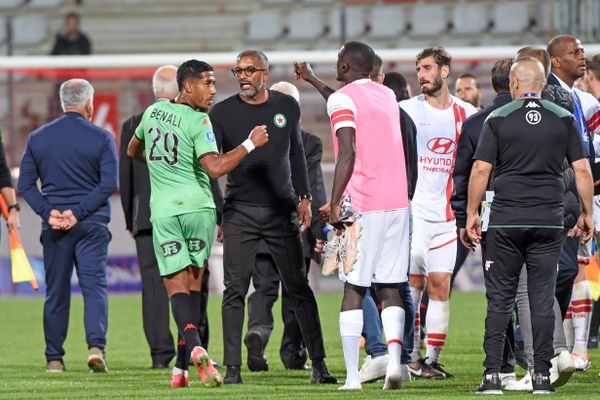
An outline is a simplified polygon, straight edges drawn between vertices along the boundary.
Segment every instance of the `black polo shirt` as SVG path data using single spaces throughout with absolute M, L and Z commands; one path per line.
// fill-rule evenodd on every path
M 564 158 L 570 163 L 587 157 L 576 123 L 574 116 L 564 109 L 546 100 L 530 98 L 516 100 L 492 112 L 485 122 L 473 159 L 494 164 L 494 186 L 495 196 L 491 209 L 489 227 L 550 227 L 563 228 L 563 203 L 564 189 L 562 175 Z

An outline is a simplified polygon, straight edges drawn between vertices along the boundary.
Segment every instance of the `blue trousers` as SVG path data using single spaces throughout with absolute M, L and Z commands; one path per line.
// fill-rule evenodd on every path
M 41 237 L 43 252 L 46 286 L 46 296 L 44 306 L 44 329 L 46 345 L 45 355 L 47 360 L 61 360 L 65 353 L 63 346 L 68 331 L 71 291 L 71 277 L 75 266 L 84 302 L 84 322 L 88 347 L 105 348 L 108 317 L 107 278 L 107 252 L 111 234 L 105 224 L 83 222 L 76 225 L 69 231 L 58 231 L 44 226 Z
M 382 324 L 376 304 L 371 293 L 372 289 L 368 289 L 363 300 L 363 333 L 365 337 L 365 352 L 373 358 L 383 355 L 387 353 L 387 347 L 382 338 Z M 414 316 L 415 312 L 408 282 L 404 282 L 399 284 L 400 295 L 404 302 L 405 318 L 405 323 L 401 362 L 407 365 L 411 360 L 410 355 L 413 349 L 414 321 Z

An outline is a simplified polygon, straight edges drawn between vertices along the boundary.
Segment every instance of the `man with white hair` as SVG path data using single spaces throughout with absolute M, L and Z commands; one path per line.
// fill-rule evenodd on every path
M 143 115 L 142 111 L 123 122 L 120 139 L 120 166 L 119 170 L 121 203 L 123 207 L 127 231 L 132 235 L 135 241 L 142 284 L 142 312 L 144 332 L 149 346 L 152 363 L 152 368 L 166 368 L 175 355 L 173 338 L 170 330 L 169 301 L 158 267 L 157 261 L 153 249 L 152 225 L 150 221 L 150 180 L 147 164 L 135 161 L 127 155 L 127 147 Z M 156 100 L 168 101 L 176 96 L 178 92 L 176 77 L 177 67 L 170 65 L 165 65 L 158 68 L 155 72 L 152 79 L 152 87 Z
M 248 366 L 251 370 L 255 368 L 268 367 L 263 351 L 270 337 L 274 326 L 272 308 L 278 297 L 280 280 L 279 276 L 270 263 L 265 261 L 264 257 L 258 256 L 252 276 L 253 284 L 256 290 L 248 297 L 248 332 L 258 332 L 264 341 L 264 345 L 258 348 L 252 346 L 252 340 L 245 341 L 248 348 L 249 360 Z M 320 263 L 321 253 L 324 242 L 323 223 L 319 218 L 319 208 L 327 202 L 321 165 L 322 153 L 322 141 L 318 136 L 301 129 L 301 135 L 307 166 L 310 189 L 313 197 L 311 205 L 312 217 L 311 227 L 302 233 L 304 258 L 307 272 L 312 259 Z M 309 368 L 306 364 L 307 354 L 298 322 L 290 304 L 289 294 L 282 285 L 282 317 L 284 324 L 284 330 L 280 350 L 280 357 L 286 369 L 295 370 Z M 272 85 L 270 90 L 277 91 L 292 97 L 300 104 L 300 95 L 296 86 L 286 81 L 281 81 Z M 262 250 L 267 253 L 267 248 Z
M 117 153 L 114 139 L 109 132 L 92 124 L 94 89 L 88 81 L 81 79 L 70 79 L 60 86 L 60 99 L 64 115 L 34 131 L 28 139 L 20 165 L 18 189 L 27 202 L 42 219 L 42 241 L 46 286 L 46 297 L 44 307 L 44 328 L 46 347 L 47 372 L 64 372 L 63 357 L 65 353 L 63 345 L 67 335 L 71 289 L 71 276 L 75 265 L 85 306 L 84 319 L 87 346 L 89 350 L 88 365 L 92 372 L 107 372 L 104 356 L 108 317 L 107 281 L 106 277 L 108 244 L 111 238 L 108 228 L 111 212 L 109 198 L 117 188 Z M 41 192 L 37 186 L 38 178 L 41 182 Z

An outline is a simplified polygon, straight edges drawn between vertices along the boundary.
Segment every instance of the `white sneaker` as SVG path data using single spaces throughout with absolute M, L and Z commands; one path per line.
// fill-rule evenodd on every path
M 577 371 L 585 371 L 591 367 L 591 361 L 590 361 L 588 356 L 583 357 L 580 355 L 576 353 L 571 353 L 572 359 L 575 367 Z
M 387 373 L 386 372 L 384 387 L 383 385 L 383 390 L 396 390 L 401 388 L 402 380 L 402 374 L 401 369 L 396 369 L 398 370 L 393 370 Z
M 511 390 L 515 390 L 509 388 L 512 387 L 516 385 L 517 383 L 516 375 L 513 371 L 512 373 L 499 373 L 499 376 L 501 381 L 501 385 L 502 389 Z
M 410 382 L 412 379 L 410 369 L 408 365 L 406 364 L 401 364 L 400 368 L 401 376 L 403 382 Z
M 512 384 L 506 386 L 506 387 L 503 388 L 508 391 L 533 391 L 532 378 L 530 372 L 528 371 L 524 377 L 520 380 Z
M 570 353 L 566 350 L 561 352 L 556 356 L 551 359 L 550 378 L 551 385 L 555 388 L 562 386 L 567 383 L 576 368 Z
M 389 355 L 385 353 L 385 355 L 373 358 L 369 355 L 366 357 L 364 362 L 359 372 L 360 382 L 363 383 L 372 382 L 385 377 L 388 363 L 389 361 Z
M 361 383 L 359 382 L 350 382 L 346 381 L 346 383 L 342 386 L 337 389 L 341 391 L 356 390 L 361 390 L 362 388 Z

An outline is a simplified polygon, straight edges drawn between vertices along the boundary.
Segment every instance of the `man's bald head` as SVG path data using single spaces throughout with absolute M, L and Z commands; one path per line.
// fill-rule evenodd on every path
M 545 72 L 547 77 L 550 73 L 551 65 L 551 60 L 550 55 L 548 51 L 540 47 L 531 46 L 527 46 L 522 48 L 518 50 L 515 56 L 515 60 L 525 57 L 532 57 L 540 61 L 544 67 Z
M 549 41 L 547 46 L 547 50 L 551 57 L 562 56 L 566 50 L 565 45 L 571 42 L 579 42 L 579 39 L 573 36 L 569 35 L 558 35 L 553 38 Z
M 538 59 L 531 57 L 523 57 L 516 60 L 510 70 L 510 89 L 513 99 L 520 97 L 525 93 L 535 93 L 539 95 L 546 84 L 546 77 L 544 68 L 542 64 Z
M 179 92 L 177 82 L 177 67 L 170 65 L 165 65 L 158 68 L 154 73 L 152 81 L 153 91 L 156 99 L 166 98 L 167 99 L 174 99 Z

